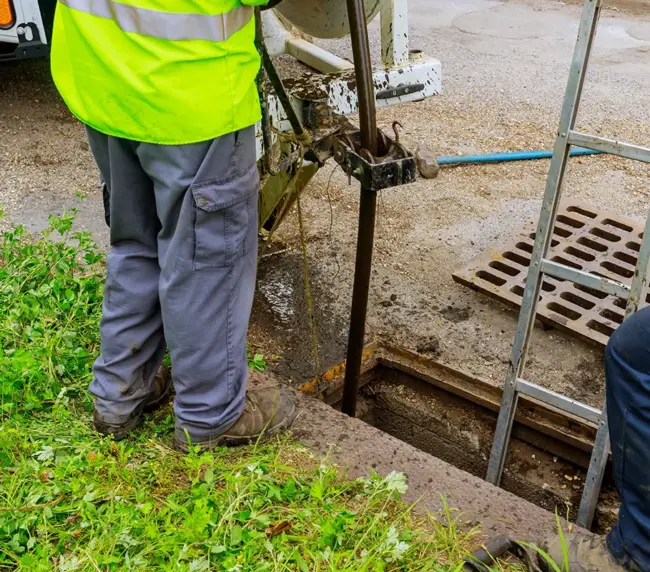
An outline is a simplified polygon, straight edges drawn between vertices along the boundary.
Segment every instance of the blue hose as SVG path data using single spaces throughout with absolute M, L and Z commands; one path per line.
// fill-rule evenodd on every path
M 553 150 L 543 150 L 541 151 L 524 151 L 504 153 L 494 153 L 490 154 L 438 157 L 437 159 L 438 165 L 454 165 L 476 163 L 489 163 L 526 160 L 547 159 L 552 158 Z M 570 157 L 599 154 L 601 152 L 578 147 L 573 147 L 570 152 Z

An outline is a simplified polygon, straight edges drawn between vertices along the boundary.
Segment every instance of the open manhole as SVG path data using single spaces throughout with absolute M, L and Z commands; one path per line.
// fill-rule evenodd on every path
M 598 210 L 585 203 L 565 202 L 559 211 L 548 258 L 558 263 L 630 286 L 638 259 L 644 227 L 634 220 Z M 623 319 L 627 301 L 581 285 L 551 277 L 544 277 L 538 310 L 540 320 L 573 333 L 584 339 L 604 345 Z M 529 221 L 517 235 L 505 241 L 491 246 L 452 275 L 455 281 L 513 306 L 520 306 L 533 250 L 537 221 Z M 650 294 L 644 302 L 650 303 Z
M 425 452 L 480 478 L 485 477 L 502 391 L 488 382 L 453 369 L 403 349 L 380 345 L 366 350 L 360 387 L 357 417 L 379 429 Z M 556 512 L 572 520 L 576 517 L 596 430 L 595 426 L 532 399 L 521 397 L 501 486 L 510 492 L 552 512 Z M 614 487 L 610 468 L 605 476 L 593 530 L 604 534 L 617 519 L 618 499 Z M 324 376 L 319 389 L 314 381 L 304 385 L 302 391 L 319 394 L 330 405 L 338 408 L 342 395 L 344 366 L 337 366 Z

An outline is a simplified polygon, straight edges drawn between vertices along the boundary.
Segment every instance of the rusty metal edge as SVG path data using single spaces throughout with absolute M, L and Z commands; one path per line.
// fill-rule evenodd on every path
M 299 391 L 308 394 L 316 396 L 324 397 L 342 389 L 346 366 L 346 361 L 343 361 L 323 373 L 320 379 L 313 378 L 299 387 Z M 377 352 L 380 348 L 379 342 L 372 342 L 363 349 L 362 356 L 361 375 L 365 374 L 377 366 Z
M 502 389 L 485 380 L 403 348 L 396 347 L 384 342 L 374 342 L 364 348 L 360 384 L 360 388 L 376 379 L 376 370 L 381 367 L 390 368 L 414 377 L 433 386 L 458 396 L 494 412 L 498 412 L 501 403 Z M 596 431 L 595 425 L 573 416 L 566 414 L 528 397 L 522 396 L 515 420 L 521 425 L 564 443 L 581 451 L 589 453 L 592 449 Z M 299 390 L 319 398 L 331 405 L 336 404 L 341 398 L 345 368 L 345 361 L 326 371 L 322 377 L 320 388 L 315 378 L 302 385 Z
M 506 306 L 519 309 L 521 305 L 521 298 L 500 286 L 494 285 L 486 281 L 476 279 L 475 272 L 483 269 L 492 260 L 503 260 L 502 253 L 510 248 L 512 243 L 519 239 L 524 242 L 528 241 L 530 232 L 535 232 L 537 220 L 531 219 L 526 221 L 518 231 L 510 237 L 491 244 L 481 253 L 474 257 L 462 267 L 452 273 L 452 277 L 455 282 L 498 301 Z M 589 229 L 597 226 L 607 219 L 612 219 L 630 227 L 632 231 L 620 231 L 622 242 L 616 246 L 612 246 L 612 251 L 625 249 L 624 244 L 627 235 L 635 240 L 643 229 L 639 220 L 600 209 L 584 201 L 570 199 L 562 202 L 558 214 L 579 220 Z M 541 304 L 537 313 L 537 320 L 546 326 L 565 332 L 590 344 L 603 348 L 607 345 L 609 337 L 595 330 L 583 331 L 581 323 L 575 324 Z M 604 325 L 615 330 L 619 325 L 600 315 L 592 317 Z M 566 227 L 576 236 L 558 239 L 563 244 L 571 246 L 579 235 L 576 230 Z M 609 275 L 609 273 L 599 269 L 603 276 L 625 283 L 625 279 Z M 585 216 L 576 209 L 592 212 L 595 218 Z M 528 272 L 528 267 L 523 267 L 524 275 Z M 572 258 L 563 251 L 562 256 Z M 559 221 L 555 226 L 564 227 Z
M 579 331 L 568 326 L 562 323 L 567 319 L 549 311 L 545 307 L 540 307 L 537 313 L 536 320 L 546 327 L 562 331 L 591 345 L 605 349 L 609 338 L 595 331 L 588 336 Z M 521 301 L 515 301 L 501 293 L 493 291 L 488 287 L 473 282 L 471 277 L 461 271 L 452 274 L 452 278 L 456 283 L 469 288 L 479 293 L 487 296 L 491 299 L 501 303 L 509 308 L 519 310 L 521 306 Z M 601 318 L 602 322 L 607 321 Z

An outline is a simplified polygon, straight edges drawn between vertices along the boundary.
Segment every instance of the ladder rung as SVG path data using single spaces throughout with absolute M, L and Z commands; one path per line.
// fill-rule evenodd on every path
M 598 424 L 601 415 L 601 411 L 586 404 L 569 398 L 560 394 L 544 388 L 520 378 L 517 381 L 517 390 L 521 393 L 563 411 L 596 424 Z
M 624 299 L 628 298 L 630 290 L 629 286 L 620 283 L 612 280 L 594 275 L 547 259 L 543 259 L 541 267 L 542 273 L 556 278 L 570 281 L 592 289 L 597 290 Z
M 624 142 L 599 137 L 570 130 L 568 138 L 568 143 L 574 145 L 601 152 L 644 162 L 650 162 L 650 148 L 634 145 Z

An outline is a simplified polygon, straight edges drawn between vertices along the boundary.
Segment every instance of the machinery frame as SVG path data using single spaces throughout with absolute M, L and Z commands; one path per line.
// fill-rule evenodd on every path
M 316 44 L 313 39 L 293 26 L 275 10 L 261 11 L 261 26 L 266 49 L 271 57 L 287 54 L 314 70 L 297 79 L 285 80 L 288 95 L 297 114 L 309 123 L 307 116 L 315 105 L 326 108 L 331 115 L 344 117 L 357 113 L 359 105 L 353 64 Z M 442 89 L 441 62 L 410 46 L 407 0 L 385 0 L 380 8 L 381 28 L 381 65 L 374 68 L 373 79 L 377 109 L 398 104 L 416 102 L 440 93 Z M 296 198 L 317 172 L 320 165 L 305 159 L 291 163 L 284 171 L 276 174 L 264 174 L 260 203 L 260 226 L 269 229 L 276 226 Z M 277 144 L 278 133 L 292 133 L 292 127 L 276 93 L 269 93 L 264 104 L 271 129 L 270 144 Z M 257 155 L 261 160 L 266 152 L 263 129 L 261 122 L 257 127 Z

